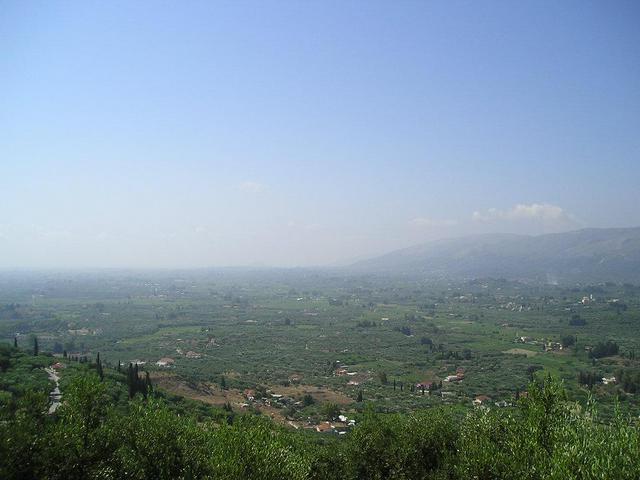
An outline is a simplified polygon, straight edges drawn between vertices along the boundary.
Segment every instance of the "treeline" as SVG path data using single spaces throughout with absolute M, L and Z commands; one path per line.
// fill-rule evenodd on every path
M 63 404 L 54 415 L 46 415 L 47 396 L 34 394 L 21 397 L 17 410 L 0 419 L 0 479 L 195 479 L 204 478 L 276 480 L 355 479 L 530 479 L 640 479 L 640 433 L 637 425 L 619 415 L 608 425 L 599 423 L 594 411 L 583 412 L 567 401 L 561 386 L 548 378 L 530 386 L 526 398 L 521 398 L 517 408 L 488 410 L 480 408 L 467 413 L 445 407 L 428 409 L 412 414 L 384 415 L 368 410 L 355 428 L 344 438 L 286 430 L 261 417 L 240 415 L 232 424 L 196 421 L 193 417 L 173 414 L 169 405 L 152 394 L 145 399 L 139 395 L 123 409 L 113 408 L 105 383 L 90 369 L 66 385 Z

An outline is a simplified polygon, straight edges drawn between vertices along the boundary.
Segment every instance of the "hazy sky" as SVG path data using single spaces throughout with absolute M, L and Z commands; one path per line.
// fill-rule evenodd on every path
M 640 3 L 636 1 L 427 2 L 392 1 L 118 2 L 0 1 L 0 267 L 154 267 L 240 265 L 310 265 L 342 262 L 437 238 L 484 232 L 540 233 L 592 226 L 640 226 Z

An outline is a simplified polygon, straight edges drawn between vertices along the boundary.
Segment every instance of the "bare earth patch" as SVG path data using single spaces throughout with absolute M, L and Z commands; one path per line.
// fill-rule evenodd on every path
M 212 405 L 221 406 L 228 402 L 235 409 L 240 409 L 247 401 L 240 390 L 234 389 L 222 390 L 217 384 L 205 383 L 191 383 L 170 372 L 152 372 L 150 376 L 154 385 L 161 389 L 173 394 Z M 288 396 L 294 398 L 301 398 L 307 394 L 311 394 L 318 403 L 332 402 L 341 405 L 352 404 L 354 400 L 342 393 L 321 387 L 309 385 L 294 385 L 292 386 L 269 386 L 270 390 L 276 394 Z M 290 422 L 283 414 L 283 409 L 265 405 L 256 405 L 257 409 L 279 423 L 296 428 L 301 427 L 297 422 Z
M 275 393 L 295 398 L 301 398 L 305 395 L 308 394 L 312 395 L 317 402 L 321 403 L 330 402 L 342 405 L 353 403 L 354 400 L 343 393 L 334 391 L 327 388 L 310 385 L 300 384 L 301 385 L 281 386 L 270 386 L 269 388 Z
M 209 383 L 200 383 L 196 384 L 185 381 L 174 374 L 162 372 L 152 372 L 151 377 L 153 384 L 170 393 L 206 403 L 221 406 L 228 402 L 237 405 L 244 403 L 245 401 L 240 391 L 234 389 L 222 390 L 218 385 Z

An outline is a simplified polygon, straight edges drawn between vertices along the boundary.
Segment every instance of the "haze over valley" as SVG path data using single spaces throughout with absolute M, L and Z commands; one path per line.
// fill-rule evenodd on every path
M 32 1 L 0 0 L 0 480 L 470 480 L 639 480 L 640 474 L 640 5 L 637 1 L 334 1 Z

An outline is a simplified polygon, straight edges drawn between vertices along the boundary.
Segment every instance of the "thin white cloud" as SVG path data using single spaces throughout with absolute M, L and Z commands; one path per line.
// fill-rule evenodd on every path
M 562 208 L 555 205 L 544 203 L 533 203 L 531 204 L 518 204 L 506 210 L 491 208 L 485 211 L 475 211 L 472 215 L 472 220 L 476 222 L 491 222 L 501 220 L 513 221 L 530 220 L 557 222 L 574 222 L 574 218 Z
M 442 220 L 438 220 L 425 217 L 417 217 L 412 219 L 408 222 L 411 227 L 418 228 L 436 228 L 449 227 L 457 225 L 457 221 L 448 219 Z
M 238 187 L 240 190 L 245 192 L 255 194 L 263 192 L 266 190 L 266 186 L 264 184 L 254 181 L 248 180 L 239 184 Z

